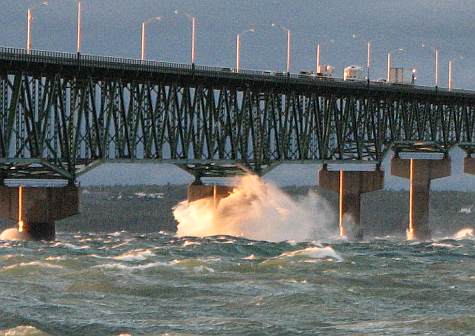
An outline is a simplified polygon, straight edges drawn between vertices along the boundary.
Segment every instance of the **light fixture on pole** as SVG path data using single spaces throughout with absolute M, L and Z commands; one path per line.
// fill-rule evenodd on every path
M 178 15 L 179 14 L 181 14 L 188 18 L 191 22 L 192 26 L 191 33 L 191 63 L 194 64 L 196 63 L 196 17 L 186 12 L 179 12 L 177 9 L 173 12 Z
M 406 50 L 402 48 L 396 48 L 398 49 L 393 49 L 388 51 L 387 56 L 387 82 L 391 81 L 390 80 L 390 72 L 392 64 L 391 61 L 391 53 L 395 51 L 399 52 L 403 52 Z
M 290 73 L 291 69 L 291 53 L 292 35 L 291 30 L 283 26 L 277 25 L 279 24 L 272 23 L 272 27 L 277 27 L 283 30 L 287 35 L 287 49 L 286 68 L 286 72 L 289 73 Z
M 235 70 L 238 74 L 239 73 L 240 67 L 240 52 L 241 36 L 247 33 L 255 33 L 255 28 L 251 28 L 237 34 L 236 37 L 236 66 Z
M 151 22 L 155 20 L 160 21 L 161 19 L 161 17 L 156 16 L 158 17 L 153 17 L 146 20 L 142 22 L 141 27 L 141 60 L 144 61 L 146 56 L 146 25 Z
M 32 29 L 33 13 L 33 9 L 34 9 L 39 6 L 44 5 L 48 5 L 48 1 L 43 1 L 41 4 L 30 7 L 27 11 L 27 39 L 26 46 L 27 52 L 30 52 L 32 48 Z

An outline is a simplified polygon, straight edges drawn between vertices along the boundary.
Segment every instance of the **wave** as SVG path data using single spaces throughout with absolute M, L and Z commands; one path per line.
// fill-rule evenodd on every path
M 116 260 L 125 261 L 143 261 L 151 257 L 157 256 L 150 250 L 148 249 L 146 250 L 135 250 L 113 257 L 112 259 Z
M 453 239 L 459 240 L 462 239 L 470 239 L 474 238 L 474 229 L 472 228 L 464 228 L 456 233 L 453 237 Z
M 142 270 L 161 267 L 166 267 L 171 266 L 167 263 L 163 262 L 151 262 L 153 263 L 149 263 L 141 265 L 133 265 L 135 266 L 120 264 L 122 263 L 109 263 L 97 265 L 92 267 L 92 268 L 101 269 L 106 269 L 127 270 Z
M 35 267 L 47 269 L 63 269 L 63 266 L 38 261 L 34 261 L 32 262 L 24 262 L 7 266 L 4 266 L 3 269 L 8 270 L 17 268 L 30 267 Z
M 330 246 L 324 247 L 310 247 L 303 249 L 289 252 L 285 252 L 280 255 L 279 258 L 286 257 L 305 257 L 313 259 L 330 259 L 338 262 L 342 262 L 343 258 Z
M 10 329 L 4 330 L 0 330 L 0 335 L 11 336 L 46 336 L 50 335 L 32 326 L 17 326 L 17 327 Z

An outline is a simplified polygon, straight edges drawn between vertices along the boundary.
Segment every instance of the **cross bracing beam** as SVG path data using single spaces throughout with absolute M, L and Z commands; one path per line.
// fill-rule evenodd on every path
M 0 48 L 0 159 L 44 159 L 74 176 L 78 167 L 100 160 L 153 160 L 181 164 L 203 162 L 207 164 L 217 162 L 238 163 L 257 171 L 276 162 L 310 162 L 334 160 L 365 160 L 379 162 L 393 143 L 430 142 L 447 149 L 456 144 L 474 142 L 475 108 L 475 93 L 471 92 L 374 83 L 302 78 L 292 75 L 271 76 L 245 71 L 235 75 L 232 70 L 88 56 L 34 52 L 27 54 L 17 50 Z

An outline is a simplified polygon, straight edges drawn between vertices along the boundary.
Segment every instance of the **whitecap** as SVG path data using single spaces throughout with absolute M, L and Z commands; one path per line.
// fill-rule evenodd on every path
M 127 261 L 142 261 L 147 259 L 147 258 L 156 256 L 152 251 L 148 249 L 146 250 L 134 250 L 114 257 L 112 258 L 116 260 Z
M 42 262 L 36 261 L 32 261 L 34 262 L 24 262 L 16 264 L 14 264 L 7 266 L 5 266 L 2 268 L 6 270 L 13 269 L 22 267 L 37 266 L 41 268 L 57 269 L 61 269 L 64 267 L 63 266 Z
M 91 247 L 87 245 L 79 246 L 73 244 L 67 243 L 66 244 L 65 242 L 64 247 L 75 250 L 81 250 L 88 249 Z
M 279 257 L 301 257 L 299 256 L 308 257 L 314 259 L 332 259 L 338 262 L 342 262 L 343 258 L 330 246 L 319 248 L 321 247 L 310 247 L 300 250 L 282 253 Z
M 256 256 L 253 254 L 250 255 L 241 259 L 245 260 L 256 260 Z
M 9 228 L 11 229 L 7 229 L 0 234 L 0 240 L 3 241 L 21 241 L 30 240 L 30 239 L 29 235 L 24 232 L 20 232 L 15 228 Z
M 117 231 L 115 232 L 107 234 L 110 236 L 116 237 L 120 236 L 124 233 L 126 233 L 126 231 Z
M 435 243 L 430 244 L 434 247 L 450 248 L 454 248 L 455 246 L 451 244 L 445 243 L 439 243 L 433 242 Z
M 110 263 L 93 266 L 92 268 L 114 269 L 123 270 L 143 270 L 147 269 L 160 267 L 169 266 L 168 264 L 160 262 L 155 262 L 151 263 L 147 263 L 149 264 L 130 266 L 119 263 Z
M 201 243 L 197 242 L 189 241 L 185 241 L 185 244 L 184 242 L 183 247 L 185 247 L 195 245 L 201 245 Z
M 214 273 L 215 271 L 215 270 L 209 267 L 204 266 L 200 265 L 202 266 L 197 266 L 193 268 L 193 271 L 196 273 Z
M 472 228 L 466 228 L 459 230 L 453 237 L 453 239 L 464 239 L 473 238 L 474 236 L 474 229 Z
M 50 256 L 45 259 L 45 260 L 50 261 L 60 261 L 65 260 L 68 258 L 65 256 Z
M 16 327 L 11 329 L 5 330 L 0 330 L 0 335 L 11 336 L 19 335 L 26 336 L 47 336 L 48 334 L 32 326 L 18 326 Z

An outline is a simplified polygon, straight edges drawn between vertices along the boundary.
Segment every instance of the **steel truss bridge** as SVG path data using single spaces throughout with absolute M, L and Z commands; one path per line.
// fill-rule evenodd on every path
M 289 74 L 242 70 L 236 73 L 233 69 L 98 56 L 6 48 L 0 48 L 0 180 L 22 177 L 60 177 L 73 181 L 78 171 L 97 162 L 112 160 L 151 160 L 191 166 L 229 165 L 238 164 L 256 171 L 280 162 L 321 162 L 333 160 L 364 160 L 380 162 L 394 143 L 429 142 L 446 149 L 457 144 L 471 145 L 475 138 L 475 92 L 408 85 L 400 85 L 366 81 L 356 82 Z

